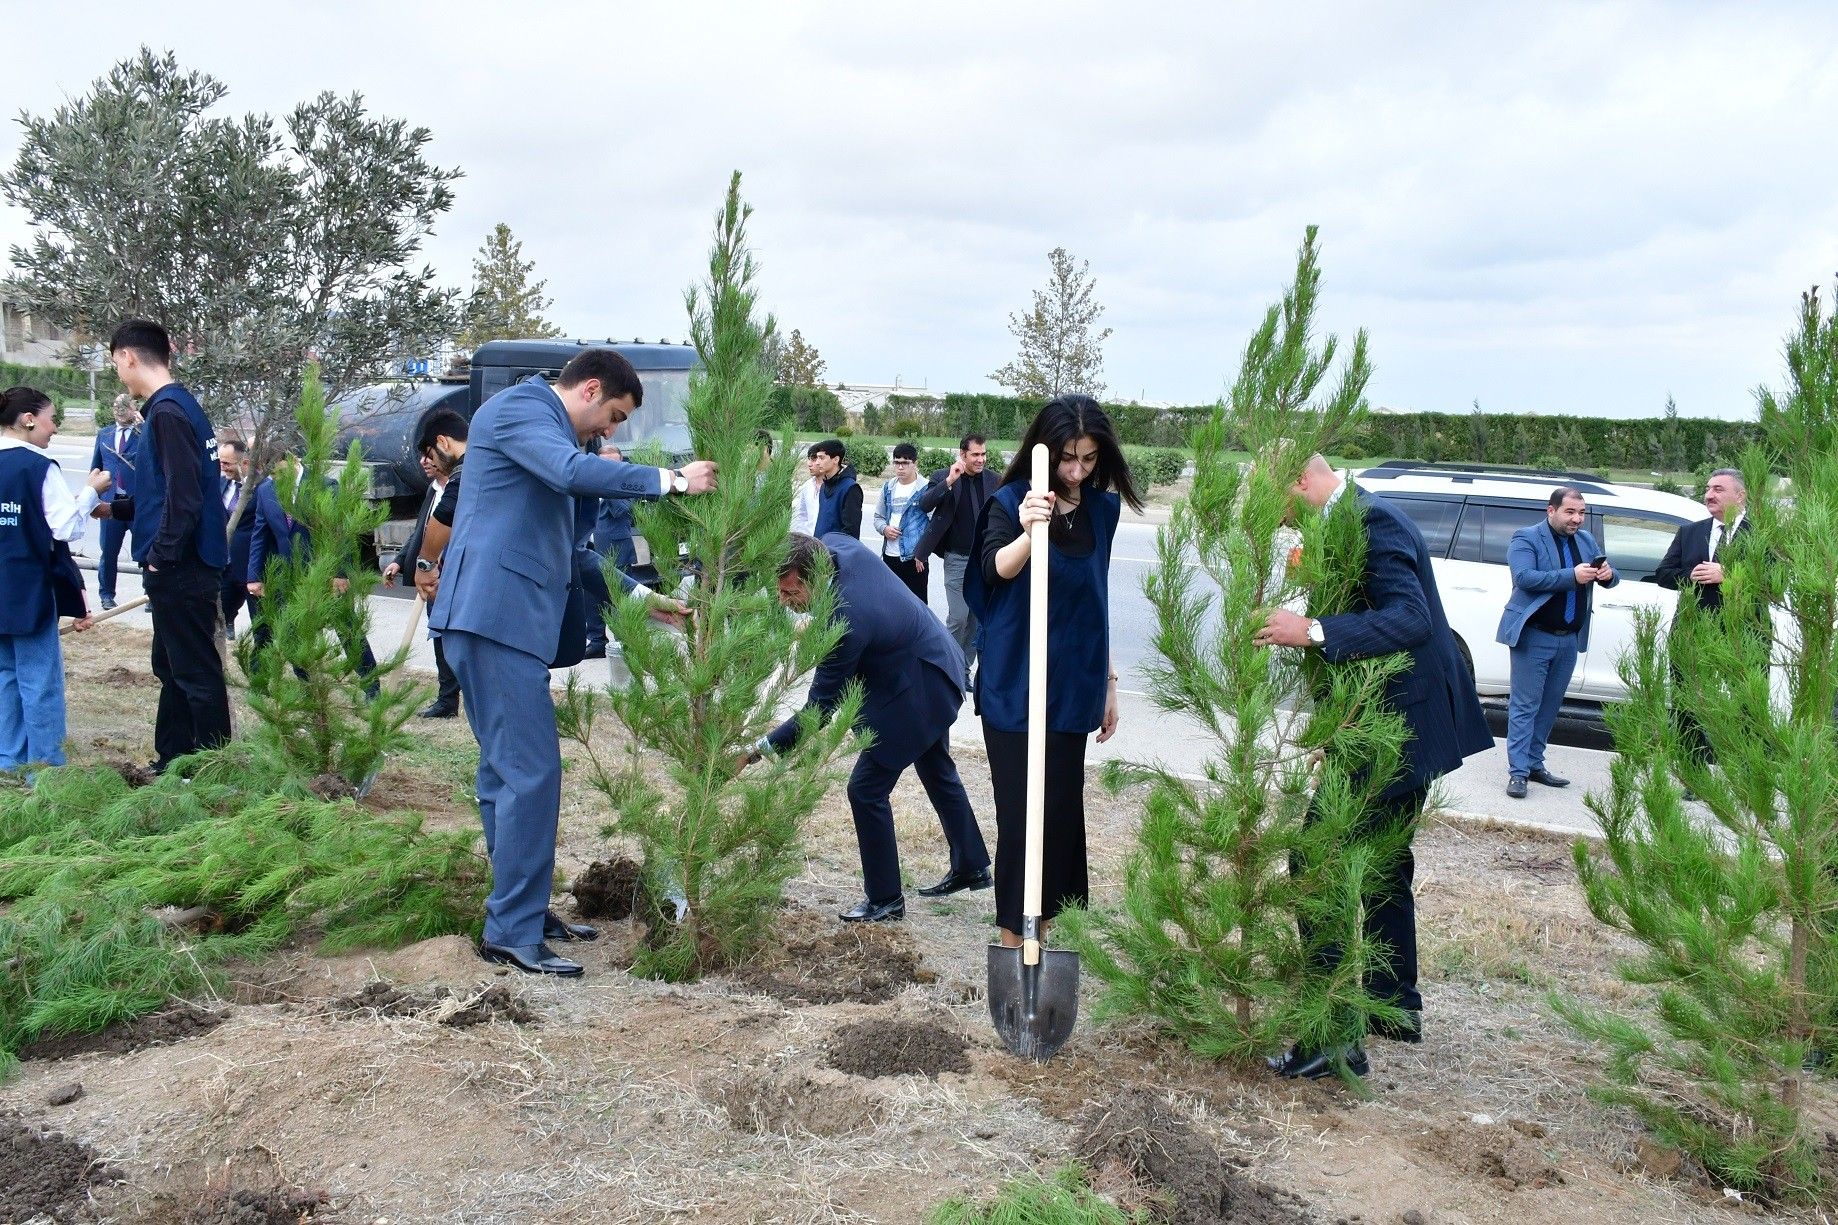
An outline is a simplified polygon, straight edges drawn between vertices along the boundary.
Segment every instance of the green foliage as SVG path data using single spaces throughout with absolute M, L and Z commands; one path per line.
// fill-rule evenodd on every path
M 472 350 L 492 339 L 536 339 L 560 336 L 563 332 L 541 316 L 552 303 L 543 293 L 547 281 L 530 279 L 535 262 L 522 260 L 522 243 L 514 238 L 509 224 L 500 222 L 486 239 L 474 261 L 474 281 L 464 309 L 462 330 L 455 339 L 456 347 Z
M 379 767 L 383 755 L 409 739 L 402 730 L 425 694 L 425 686 L 380 687 L 403 664 L 403 655 L 379 661 L 374 672 L 362 672 L 359 650 L 369 631 L 368 597 L 380 580 L 376 572 L 359 561 L 359 542 L 387 517 L 387 505 L 370 503 L 360 444 L 353 440 L 337 481 L 330 479 L 336 421 L 327 410 L 316 369 L 308 368 L 296 414 L 296 426 L 305 443 L 303 462 L 283 466 L 275 475 L 276 492 L 286 512 L 310 530 L 310 544 L 267 562 L 261 620 L 273 633 L 272 643 L 258 651 L 253 633 L 238 642 L 238 658 L 249 680 L 248 700 L 261 721 L 254 736 L 303 775 L 335 774 L 357 784 Z
M 1629 698 L 1609 713 L 1617 748 L 1609 792 L 1589 798 L 1605 834 L 1599 851 L 1579 842 L 1574 853 L 1587 903 L 1596 917 L 1644 946 L 1620 966 L 1625 979 L 1650 988 L 1657 1007 L 1652 1015 L 1555 999 L 1560 1013 L 1608 1050 L 1602 1098 L 1635 1109 L 1662 1141 L 1685 1149 L 1725 1185 L 1773 1199 L 1817 1199 L 1822 1192 L 1815 1154 L 1818 1125 L 1803 1114 L 1804 1064 L 1810 1053 L 1838 1051 L 1838 597 L 1838 331 L 1813 292 L 1804 296 L 1798 328 L 1787 343 L 1788 386 L 1784 394 L 1758 393 L 1765 446 L 1743 455 L 1749 529 L 1718 553 L 1726 571 L 1721 609 L 1707 612 L 1686 594 L 1665 636 L 1657 615 L 1642 614 L 1633 648 L 1620 664 Z M 1680 709 L 1696 716 L 1711 752 L 1707 757 L 1675 719 Z M 1792 502 L 1774 496 L 1770 460 L 1791 476 Z M 1708 817 L 1683 806 L 1684 787 L 1702 797 Z M 1771 663 L 1785 684 L 1772 687 Z
M 286 432 L 305 360 L 316 353 L 331 397 L 378 378 L 402 356 L 428 352 L 454 329 L 454 291 L 437 288 L 432 268 L 410 266 L 436 219 L 450 208 L 456 170 L 438 168 L 423 157 L 432 136 L 426 129 L 367 113 L 361 96 L 323 93 L 276 120 L 263 113 L 236 117 L 213 113 L 228 91 L 221 82 L 145 48 L 48 115 L 23 114 L 17 160 L 0 179 L 0 195 L 24 211 L 35 232 L 29 245 L 12 247 L 8 295 L 79 335 L 105 338 L 123 318 L 139 314 L 161 321 L 181 344 L 180 373 L 219 424 L 231 423 L 263 456 L 274 421 Z
M 890 462 L 888 449 L 889 443 L 883 439 L 870 437 L 850 438 L 846 447 L 846 461 L 854 467 L 860 476 L 876 477 L 884 475 Z
M 917 467 L 922 475 L 929 476 L 941 469 L 948 469 L 957 459 L 956 451 L 948 448 L 930 447 L 921 447 Z
M 935 1207 L 927 1216 L 928 1225 L 1148 1225 L 1151 1219 L 1146 1212 L 1126 1213 L 1091 1188 L 1086 1170 L 1077 1164 L 1069 1164 L 1054 1172 L 1049 1179 L 1031 1174 L 1004 1184 L 994 1201 L 981 1205 L 969 1196 L 955 1197 Z
M 87 406 L 89 395 L 89 371 L 65 366 L 38 367 L 0 361 L 0 388 L 23 386 L 33 387 L 66 404 L 81 401 Z M 103 423 L 113 422 L 108 411 L 109 401 L 122 389 L 112 367 L 96 373 L 96 393 Z
M 800 632 L 777 598 L 777 571 L 786 546 L 794 476 L 803 465 L 802 453 L 785 446 L 755 480 L 761 454 L 756 433 L 771 421 L 771 376 L 760 356 L 772 319 L 757 320 L 755 273 L 736 173 L 717 221 L 708 282 L 687 292 L 693 338 L 704 367 L 692 377 L 687 412 L 697 455 L 715 460 L 726 477 L 714 493 L 640 506 L 636 517 L 669 591 L 690 577 L 687 632 L 668 630 L 649 619 L 643 599 L 618 599 L 611 625 L 621 644 L 631 681 L 608 692 L 603 702 L 631 733 L 626 760 L 604 761 L 594 750 L 591 733 L 600 700 L 572 684 L 557 709 L 562 733 L 586 747 L 593 779 L 617 811 L 614 830 L 640 842 L 651 897 L 681 896 L 689 907 L 683 923 L 654 914 L 649 944 L 639 952 L 634 972 L 679 981 L 741 960 L 759 946 L 782 902 L 784 883 L 803 869 L 802 826 L 837 774 L 835 760 L 850 744 L 859 697 L 844 701 L 827 727 L 809 719 L 796 748 L 742 774 L 737 761 L 774 725 L 777 708 L 841 638 L 828 578 L 816 582 L 809 623 Z
M 781 349 L 778 360 L 777 379 L 788 387 L 817 388 L 823 386 L 826 364 L 815 347 L 805 342 L 799 330 L 794 328 L 788 341 Z
M 831 390 L 821 387 L 779 385 L 769 388 L 768 424 L 775 429 L 790 429 L 836 435 L 846 421 L 846 413 L 838 396 Z
M 1364 1035 L 1368 1017 L 1396 1014 L 1364 993 L 1361 971 L 1386 951 L 1366 941 L 1360 911 L 1400 839 L 1363 830 L 1360 817 L 1397 771 L 1407 733 L 1401 718 L 1381 703 L 1402 656 L 1329 664 L 1316 652 L 1265 650 L 1252 640 L 1269 608 L 1304 601 L 1316 617 L 1358 607 L 1366 542 L 1358 497 L 1341 497 L 1329 515 L 1313 513 L 1290 493 L 1310 456 L 1346 434 L 1365 410 L 1363 392 L 1370 373 L 1363 330 L 1336 374 L 1336 338 L 1315 345 L 1311 332 L 1319 285 L 1313 226 L 1299 252 L 1295 282 L 1249 340 L 1230 398 L 1195 435 L 1196 471 L 1192 491 L 1159 534 L 1160 567 L 1144 583 L 1158 620 L 1149 687 L 1159 705 L 1193 719 L 1217 744 L 1198 785 L 1160 768 L 1139 772 L 1149 783 L 1144 813 L 1119 906 L 1062 916 L 1062 929 L 1103 987 L 1099 1016 L 1150 1016 L 1208 1058 L 1254 1058 L 1292 1037 L 1315 1050 L 1343 1045 Z M 1332 942 L 1345 950 L 1333 975 L 1310 972 L 1310 959 Z M 1249 468 L 1228 457 L 1233 429 L 1257 454 Z M 1289 556 L 1292 501 L 1300 512 L 1300 557 Z M 1304 942 L 1292 922 L 1306 918 L 1314 936 Z
M 1178 481 L 1186 466 L 1187 456 L 1183 450 L 1126 446 L 1124 450 L 1125 461 L 1140 485 L 1170 485 Z
M 318 931 L 328 952 L 370 945 L 390 946 L 469 929 L 482 905 L 489 873 L 470 833 L 430 833 L 415 814 L 377 815 L 346 801 L 321 800 L 271 755 L 238 741 L 190 758 L 150 786 L 132 791 L 112 769 L 71 766 L 42 771 L 36 789 L 0 789 L 0 964 L 0 1065 L 22 1044 L 43 1036 L 88 1032 L 155 1009 L 172 997 L 215 987 L 226 960 L 262 955 L 303 930 Z M 162 919 L 160 908 L 201 912 L 199 930 Z
M 1049 252 L 1050 276 L 1047 285 L 1033 294 L 1033 307 L 1025 314 L 1010 313 L 1009 330 L 1020 348 L 1016 357 L 989 377 L 1020 395 L 1045 400 L 1069 392 L 1101 397 L 1104 391 L 1102 345 L 1113 329 L 1094 327 L 1105 309 L 1095 299 L 1095 279 L 1090 276 L 1088 261 L 1077 264 L 1062 246 Z

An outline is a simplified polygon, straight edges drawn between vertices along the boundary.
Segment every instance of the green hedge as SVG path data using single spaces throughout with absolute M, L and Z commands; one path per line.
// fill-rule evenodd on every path
M 1179 449 L 1124 446 L 1124 458 L 1139 486 L 1170 485 L 1176 482 L 1183 474 L 1188 458 L 1187 452 Z
M 820 387 L 793 387 L 778 385 L 773 388 L 771 399 L 771 424 L 775 431 L 787 428 L 835 435 L 844 427 L 847 417 L 840 400 L 833 391 Z
M 885 440 L 870 437 L 866 438 L 852 438 L 846 441 L 846 461 L 862 476 L 877 477 L 883 475 L 889 465 L 889 456 Z

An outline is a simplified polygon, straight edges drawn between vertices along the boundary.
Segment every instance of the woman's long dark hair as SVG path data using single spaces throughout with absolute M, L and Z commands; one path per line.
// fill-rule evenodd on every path
M 1004 475 L 1002 484 L 1031 481 L 1032 449 L 1037 443 L 1046 445 L 1050 456 L 1049 477 L 1054 493 L 1063 497 L 1070 491 L 1061 488 L 1057 468 L 1061 451 L 1080 437 L 1090 438 L 1097 446 L 1097 462 L 1087 482 L 1099 490 L 1115 491 L 1133 510 L 1140 511 L 1144 501 L 1134 485 L 1111 419 L 1091 396 L 1064 395 L 1045 404 L 1029 427 L 1017 452 Z
M 52 403 L 48 396 L 33 387 L 17 386 L 0 393 L 0 428 L 12 427 L 25 413 L 39 414 L 52 410 Z

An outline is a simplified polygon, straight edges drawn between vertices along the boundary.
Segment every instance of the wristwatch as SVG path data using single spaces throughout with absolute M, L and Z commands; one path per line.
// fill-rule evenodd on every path
M 415 568 L 417 572 L 433 572 L 438 568 L 435 562 L 426 558 L 417 558 L 415 564 Z
M 677 494 L 686 494 L 688 490 L 688 479 L 680 470 L 673 469 L 669 471 L 670 483 L 670 492 Z
M 1308 640 L 1311 645 L 1318 647 L 1323 646 L 1325 641 L 1325 634 L 1321 622 L 1317 619 L 1310 619 L 1306 631 Z

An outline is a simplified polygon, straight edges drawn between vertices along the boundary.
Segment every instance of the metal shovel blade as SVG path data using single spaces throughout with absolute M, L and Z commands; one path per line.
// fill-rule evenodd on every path
M 1071 1037 L 1076 1020 L 1080 965 L 1077 952 L 1041 949 L 1039 965 L 1025 965 L 1022 948 L 991 945 L 988 949 L 988 1000 L 992 1020 L 1007 1049 L 1014 1055 L 1036 1061 L 1048 1060 Z

